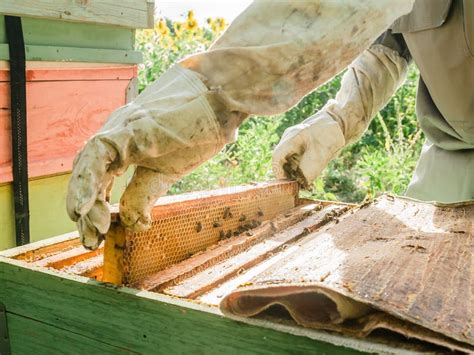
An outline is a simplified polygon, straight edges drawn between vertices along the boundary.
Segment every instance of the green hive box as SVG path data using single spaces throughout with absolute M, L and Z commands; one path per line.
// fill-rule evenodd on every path
M 9 49 L 6 36 L 4 15 L 21 16 L 24 37 L 27 72 L 28 158 L 29 162 L 30 224 L 31 242 L 74 230 L 76 226 L 68 219 L 65 209 L 65 198 L 73 157 L 84 141 L 96 131 L 114 109 L 124 104 L 136 94 L 136 79 L 137 65 L 142 59 L 140 52 L 134 50 L 135 29 L 153 27 L 154 1 L 132 0 L 115 2 L 103 0 L 85 1 L 51 1 L 1 0 L 0 5 L 0 108 L 0 200 L 0 251 L 15 246 L 15 235 L 13 201 L 13 190 L 11 180 L 9 69 Z M 117 201 L 126 184 L 128 174 L 116 182 L 113 195 L 113 202 Z M 68 145 L 60 138 L 68 135 L 76 141 Z M 108 95 L 103 101 L 98 100 L 105 91 Z M 76 130 L 69 128 L 76 126 L 78 121 L 82 127 Z M 51 126 L 57 131 L 51 134 Z M 61 145 L 66 146 L 62 154 Z

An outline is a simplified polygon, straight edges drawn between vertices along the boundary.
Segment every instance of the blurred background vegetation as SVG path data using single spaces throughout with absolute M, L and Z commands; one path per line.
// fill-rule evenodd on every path
M 303 191 L 303 196 L 324 199 L 357 202 L 374 197 L 383 192 L 403 194 L 411 178 L 424 138 L 416 120 L 415 107 L 415 98 L 418 75 L 417 67 L 411 66 L 406 83 L 399 89 L 390 102 L 373 120 L 364 136 L 357 142 L 345 148 L 339 156 L 333 160 L 314 184 L 311 191 Z M 274 178 L 271 169 L 272 151 L 286 128 L 300 122 L 320 109 L 329 98 L 334 98 L 340 86 L 340 74 L 332 80 L 305 97 L 299 104 L 284 114 L 268 117 L 251 117 L 240 127 L 238 141 L 228 145 L 215 157 L 174 185 L 170 193 L 176 193 L 234 185 L 257 181 L 264 181 Z M 192 11 L 181 21 L 160 20 L 153 29 L 137 31 L 136 47 L 143 52 L 144 62 L 139 69 L 140 91 L 178 60 L 190 54 L 207 49 L 211 44 L 225 29 L 227 25 L 223 18 L 210 18 L 204 23 L 198 23 Z

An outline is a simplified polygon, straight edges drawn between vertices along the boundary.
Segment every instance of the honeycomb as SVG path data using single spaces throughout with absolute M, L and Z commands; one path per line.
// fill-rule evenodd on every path
M 181 261 L 198 252 L 202 251 L 224 239 L 230 238 L 258 225 L 263 221 L 271 219 L 283 212 L 295 207 L 299 188 L 295 182 L 274 182 L 245 186 L 241 186 L 204 192 L 200 192 L 162 198 L 154 207 L 152 212 L 153 220 L 151 228 L 144 232 L 137 233 L 121 232 L 125 235 L 118 238 L 123 240 L 121 244 L 112 248 L 105 247 L 104 259 L 104 275 L 108 274 L 107 268 L 113 267 L 114 262 L 106 259 L 117 258 L 122 280 L 114 282 L 128 285 L 139 282 L 151 274 L 155 273 Z M 106 243 L 110 241 L 110 236 L 106 236 Z M 116 237 L 111 233 L 111 239 Z

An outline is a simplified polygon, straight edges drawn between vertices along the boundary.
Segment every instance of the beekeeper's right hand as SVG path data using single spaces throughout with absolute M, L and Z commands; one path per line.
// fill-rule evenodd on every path
M 335 100 L 330 100 L 318 113 L 295 126 L 288 128 L 283 135 L 273 154 L 273 169 L 277 178 L 284 178 L 295 179 L 304 187 L 308 187 L 320 174 L 326 166 L 338 153 L 344 146 L 360 137 L 365 131 L 371 120 L 379 110 L 383 108 L 406 77 L 408 63 L 406 59 L 402 57 L 395 51 L 383 45 L 375 44 L 361 54 L 349 67 L 342 79 L 341 88 L 337 94 Z

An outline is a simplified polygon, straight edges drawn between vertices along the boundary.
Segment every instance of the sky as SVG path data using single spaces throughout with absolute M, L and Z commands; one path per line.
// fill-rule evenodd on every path
M 159 1 L 155 1 L 155 19 L 157 20 L 162 17 L 167 17 L 173 20 L 178 19 L 183 19 L 182 15 L 186 15 L 189 10 L 194 10 L 195 16 L 198 22 L 203 23 L 209 17 L 224 17 L 229 23 L 246 8 L 253 0 L 223 0 L 219 1 L 213 0 L 177 0 L 163 1 Z

